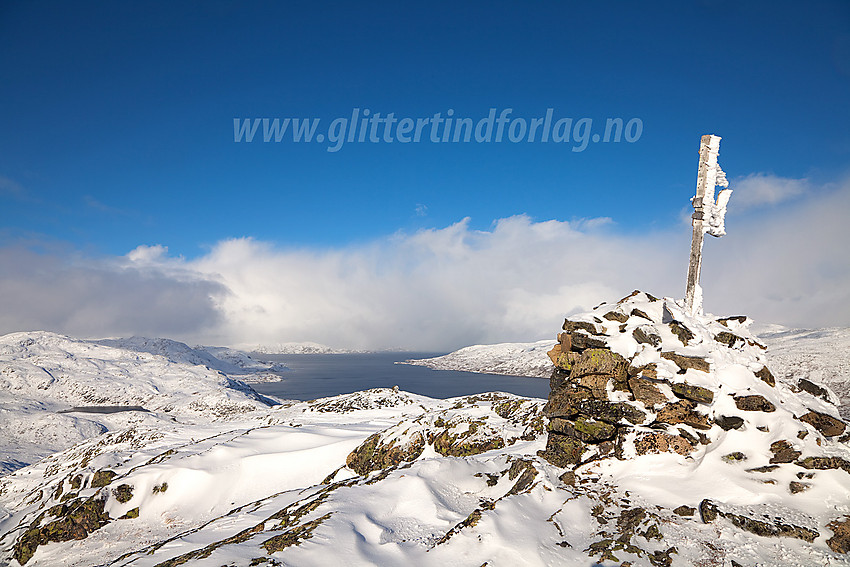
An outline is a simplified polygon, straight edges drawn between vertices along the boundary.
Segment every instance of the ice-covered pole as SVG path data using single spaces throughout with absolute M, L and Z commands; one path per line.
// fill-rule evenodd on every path
M 687 283 L 686 304 L 691 313 L 702 312 L 702 293 L 699 283 L 704 235 L 706 232 L 713 236 L 718 237 L 725 235 L 725 220 L 726 206 L 732 191 L 728 188 L 728 180 L 717 162 L 721 137 L 713 135 L 703 135 L 701 139 L 696 194 L 691 203 L 695 210 L 692 216 L 693 230 Z M 717 195 L 715 200 L 715 186 L 725 187 Z

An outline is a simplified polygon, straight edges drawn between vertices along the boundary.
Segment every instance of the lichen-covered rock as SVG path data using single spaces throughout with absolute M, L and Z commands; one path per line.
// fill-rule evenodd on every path
M 682 455 L 688 455 L 696 449 L 692 444 L 681 436 L 673 435 L 663 432 L 646 432 L 639 433 L 634 443 L 636 453 L 639 455 L 672 452 Z
M 616 379 L 625 380 L 627 374 L 628 362 L 621 356 L 607 349 L 594 348 L 586 350 L 582 353 L 580 358 L 572 367 L 570 378 L 576 380 L 589 375 L 602 375 L 609 376 Z
M 411 439 L 404 442 L 397 441 L 383 442 L 380 434 L 373 434 L 347 456 L 346 465 L 358 474 L 365 475 L 372 471 L 398 465 L 403 462 L 416 459 L 424 451 L 425 441 L 423 436 L 417 432 Z
M 689 425 L 697 429 L 706 430 L 711 428 L 707 415 L 695 411 L 696 403 L 689 400 L 680 400 L 679 402 L 671 403 L 658 410 L 656 420 L 661 423 L 665 423 L 673 425 L 678 424 L 682 424 Z
M 86 499 L 80 499 L 70 502 L 56 505 L 41 515 L 31 524 L 29 528 L 17 541 L 14 546 L 14 557 L 22 565 L 28 562 L 39 546 L 52 542 L 59 542 L 84 539 L 91 533 L 107 524 L 110 520 L 108 515 L 104 511 L 104 499 L 93 497 Z M 44 516 L 56 518 L 41 526 Z
M 118 502 L 123 503 L 129 502 L 132 498 L 133 494 L 133 486 L 126 484 L 122 484 L 113 490 L 113 495 Z
M 713 401 L 714 393 L 710 390 L 706 388 L 685 383 L 673 383 L 670 385 L 675 395 L 685 399 L 704 404 L 709 404 Z
M 547 439 L 546 449 L 537 453 L 542 457 L 552 464 L 564 468 L 571 468 L 579 464 L 585 448 L 583 443 L 579 440 L 573 437 L 566 435 L 550 432 Z
M 691 356 L 681 355 L 671 351 L 661 352 L 661 357 L 673 362 L 682 370 L 692 369 L 704 372 L 710 372 L 710 364 L 703 358 Z
M 117 474 L 113 471 L 104 469 L 105 470 L 99 470 L 95 472 L 92 478 L 90 486 L 94 488 L 104 487 L 110 484 Z
M 841 469 L 850 474 L 850 462 L 842 458 L 838 457 L 814 456 L 812 457 L 807 457 L 796 462 L 797 465 L 807 469 L 823 470 L 834 469 Z
M 613 438 L 617 430 L 615 426 L 609 423 L 592 419 L 579 415 L 575 421 L 572 421 L 561 418 L 555 418 L 550 421 L 549 426 L 549 430 L 576 438 L 587 443 L 598 443 Z
M 667 398 L 651 380 L 639 377 L 629 379 L 628 385 L 636 400 L 640 401 L 646 406 L 650 408 L 668 402 Z
M 846 426 L 844 422 L 827 414 L 812 410 L 798 419 L 811 425 L 825 436 L 829 437 L 841 435 L 844 431 Z
M 773 412 L 776 410 L 775 406 L 769 401 L 761 395 L 754 394 L 750 395 L 737 396 L 733 398 L 737 408 L 744 411 L 750 411 Z

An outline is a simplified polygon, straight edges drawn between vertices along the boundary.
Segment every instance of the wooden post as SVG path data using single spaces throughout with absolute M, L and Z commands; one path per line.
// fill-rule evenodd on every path
M 691 203 L 695 210 L 692 216 L 693 231 L 687 282 L 686 299 L 686 306 L 692 314 L 702 311 L 702 293 L 699 283 L 704 235 L 708 228 L 705 223 L 707 215 L 716 216 L 715 187 L 718 182 L 718 173 L 722 174 L 721 184 L 726 185 L 725 176 L 720 169 L 717 162 L 721 137 L 713 135 L 703 135 L 701 138 L 696 193 Z M 725 214 L 725 203 L 728 198 L 728 193 L 723 200 L 723 206 L 720 221 Z M 717 231 L 712 231 L 713 236 L 721 236 Z

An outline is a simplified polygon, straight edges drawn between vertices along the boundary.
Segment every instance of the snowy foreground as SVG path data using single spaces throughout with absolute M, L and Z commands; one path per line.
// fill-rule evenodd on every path
M 656 376 L 651 381 L 663 399 L 654 405 L 643 396 L 624 402 L 644 412 L 646 426 L 622 421 L 613 427 L 674 438 L 661 416 L 670 406 L 693 408 L 675 428 L 694 442 L 686 454 L 658 447 L 636 454 L 634 437 L 625 434 L 621 454 L 604 456 L 598 444 L 584 453 L 573 471 L 544 459 L 550 421 L 544 414 L 544 401 L 501 393 L 437 400 L 389 389 L 377 389 L 313 401 L 274 403 L 228 372 L 249 376 L 237 354 L 184 348 L 178 343 L 132 339 L 125 341 L 80 341 L 43 332 L 0 336 L 0 378 L 3 460 L 19 446 L 22 463 L 39 450 L 49 454 L 51 438 L 60 451 L 0 478 L 0 566 L 87 566 L 460 565 L 467 566 L 564 565 L 803 566 L 848 564 L 850 527 L 850 454 L 846 434 L 834 435 L 838 415 L 833 392 L 813 386 L 801 391 L 794 367 L 828 380 L 827 366 L 818 362 L 831 347 L 802 351 L 781 369 L 740 322 L 686 317 L 670 306 L 694 336 L 687 341 L 669 329 L 660 302 L 638 296 L 579 317 L 579 324 L 600 333 L 585 338 L 600 341 L 647 372 L 651 363 Z M 551 368 L 552 341 L 500 347 L 516 360 L 510 368 Z M 142 406 L 145 410 L 109 414 L 55 413 L 79 405 Z M 775 406 L 771 411 L 737 407 L 733 395 L 744 391 Z M 661 352 L 679 354 L 674 360 L 706 360 L 708 368 L 679 371 Z M 805 411 L 816 411 L 827 420 L 826 431 L 798 419 Z M 775 385 L 753 376 L 766 360 L 772 367 Z M 698 404 L 680 396 L 684 379 L 692 386 L 684 394 L 696 398 L 712 393 L 712 401 Z M 770 339 L 790 344 L 808 339 L 788 334 Z M 604 396 L 630 398 L 608 386 Z M 631 336 L 658 338 L 651 347 Z M 713 342 L 720 329 L 729 344 Z M 607 319 L 608 309 L 624 320 Z

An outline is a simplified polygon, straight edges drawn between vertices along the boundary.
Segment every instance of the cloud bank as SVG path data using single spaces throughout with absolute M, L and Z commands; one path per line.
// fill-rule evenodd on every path
M 680 225 L 662 232 L 626 234 L 605 218 L 574 222 L 538 221 L 521 215 L 497 220 L 488 231 L 472 230 L 468 218 L 446 227 L 392 235 L 371 243 L 331 249 L 286 249 L 272 243 L 243 238 L 221 241 L 203 256 L 192 260 L 170 256 L 165 246 L 140 246 L 121 258 L 75 259 L 18 248 L 0 248 L 0 333 L 43 328 L 80 336 L 157 335 L 210 344 L 256 345 L 290 341 L 314 341 L 337 347 L 447 350 L 475 343 L 534 340 L 555 335 L 565 315 L 619 298 L 637 288 L 662 296 L 683 296 L 691 230 Z M 792 194 L 800 197 L 787 205 L 729 218 L 726 238 L 706 240 L 703 275 L 706 309 L 721 314 L 747 313 L 761 322 L 813 327 L 850 324 L 850 256 L 842 248 L 847 238 L 844 220 L 850 210 L 850 183 L 824 190 L 794 191 L 796 181 L 762 175 L 743 179 L 736 188 L 729 209 L 780 202 Z M 747 187 L 770 186 L 746 198 Z

